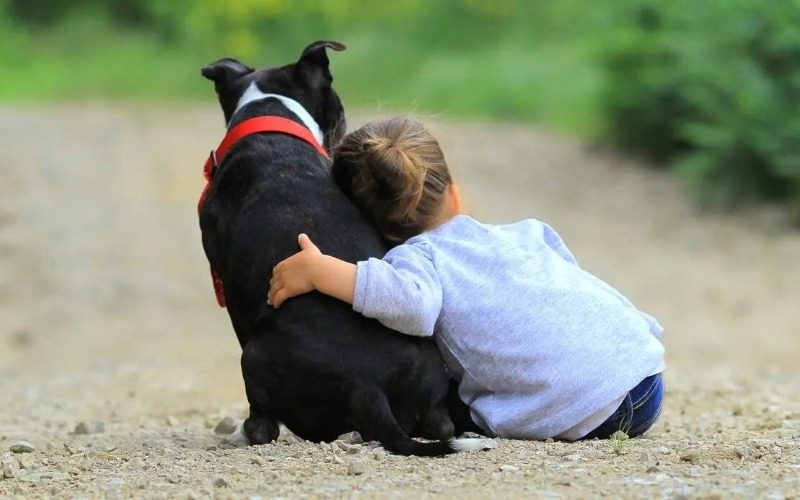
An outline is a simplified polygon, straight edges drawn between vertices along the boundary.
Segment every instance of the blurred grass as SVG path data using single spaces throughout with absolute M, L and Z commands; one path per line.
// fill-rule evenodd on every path
M 47 29 L 26 29 L 0 22 L 0 70 L 6 76 L 0 80 L 0 100 L 29 102 L 34 101 L 94 98 L 140 98 L 185 96 L 202 98 L 201 88 L 196 82 L 199 78 L 199 62 L 186 47 L 169 47 L 143 32 L 115 29 L 99 16 L 81 16 Z
M 180 41 L 167 43 L 151 32 L 119 28 L 98 15 L 76 15 L 48 28 L 23 28 L 0 19 L 0 70 L 6 76 L 0 80 L 0 102 L 29 102 L 74 99 L 158 99 L 207 100 L 214 97 L 210 83 L 200 77 L 199 68 L 222 56 L 242 57 L 238 52 L 258 54 L 242 59 L 254 66 L 286 64 L 296 59 L 305 44 L 315 39 L 328 38 L 344 42 L 349 50 L 330 55 L 336 87 L 350 109 L 365 108 L 383 112 L 398 111 L 424 112 L 454 118 L 466 117 L 541 122 L 561 132 L 591 136 L 599 126 L 597 103 L 602 78 L 591 37 L 555 37 L 533 40 L 529 33 L 512 33 L 484 46 L 477 40 L 465 40 L 465 47 L 431 44 L 429 38 L 406 32 L 399 28 L 381 31 L 365 24 L 346 29 L 310 25 L 300 30 L 294 23 L 284 27 L 274 43 L 246 51 L 218 49 Z

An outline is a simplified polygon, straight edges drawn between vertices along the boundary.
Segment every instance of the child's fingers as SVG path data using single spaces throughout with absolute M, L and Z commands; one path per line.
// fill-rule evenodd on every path
M 280 289 L 273 295 L 272 300 L 272 304 L 276 309 L 280 307 L 285 300 L 286 298 L 285 289 Z
M 301 233 L 298 237 L 298 243 L 302 251 L 303 250 L 312 249 L 316 249 L 316 247 L 305 233 Z
M 280 282 L 279 278 L 274 276 L 269 283 L 269 288 L 267 296 L 267 303 L 276 307 L 275 302 L 275 296 L 278 291 L 282 288 L 281 282 Z

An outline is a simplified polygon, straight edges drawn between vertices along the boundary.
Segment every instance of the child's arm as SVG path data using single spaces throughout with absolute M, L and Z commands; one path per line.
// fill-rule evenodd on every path
M 298 240 L 301 251 L 281 262 L 274 268 L 267 299 L 268 303 L 277 308 L 287 299 L 315 290 L 351 304 L 353 304 L 356 273 L 356 265 L 322 254 L 305 234 L 300 234 Z
M 289 298 L 315 290 L 333 296 L 353 305 L 354 310 L 368 317 L 377 319 L 385 325 L 400 332 L 417 336 L 431 336 L 442 305 L 442 292 L 440 283 L 427 252 L 410 245 L 400 245 L 391 250 L 383 259 L 370 259 L 354 265 L 322 254 L 304 234 L 299 239 L 301 251 L 275 266 L 268 294 L 268 302 L 277 308 Z

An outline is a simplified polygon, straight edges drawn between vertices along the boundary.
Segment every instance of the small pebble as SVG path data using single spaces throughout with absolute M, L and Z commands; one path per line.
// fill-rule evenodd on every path
M 335 441 L 338 448 L 345 452 L 349 454 L 358 454 L 363 448 L 359 445 L 352 445 L 342 441 Z
M 16 458 L 10 453 L 5 453 L 0 460 L 0 467 L 2 470 L 2 476 L 5 478 L 12 478 L 16 477 L 20 470 L 20 465 Z
M 225 478 L 221 477 L 216 477 L 213 482 L 213 486 L 216 488 L 221 488 L 228 487 L 229 483 Z
M 116 459 L 117 458 L 113 455 L 107 452 L 103 451 L 99 451 L 94 453 L 94 456 L 96 460 L 101 461 L 111 461 Z
M 366 467 L 364 463 L 360 460 L 354 460 L 350 462 L 347 471 L 348 475 L 360 475 L 366 473 Z
M 512 465 L 504 464 L 499 467 L 500 472 L 514 472 L 519 470 L 519 467 L 514 466 Z
M 266 479 L 272 481 L 276 481 L 280 479 L 280 473 L 277 471 L 271 470 L 266 473 L 265 476 Z
M 30 454 L 23 454 L 16 457 L 16 458 L 19 463 L 21 468 L 29 470 L 34 468 L 37 462 L 36 458 Z
M 256 455 L 251 458 L 251 463 L 252 463 L 259 466 L 263 466 L 265 462 L 263 458 L 260 455 Z
M 31 453 L 35 451 L 35 447 L 28 442 L 24 441 L 18 441 L 10 446 L 9 449 L 11 452 L 19 454 L 27 453 Z
M 344 434 L 340 435 L 337 439 L 337 441 L 341 441 L 347 444 L 353 445 L 356 444 L 363 444 L 363 439 L 359 432 L 354 431 Z
M 242 432 L 237 429 L 224 438 L 224 442 L 232 446 L 239 448 L 245 448 L 249 446 L 249 442 Z
M 688 462 L 692 462 L 696 460 L 700 457 L 700 453 L 698 450 L 690 449 L 686 451 L 680 456 L 680 460 Z
M 105 432 L 105 423 L 98 421 L 82 421 L 76 425 L 74 432 L 77 435 L 85 435 L 96 434 Z
M 552 438 L 547 438 L 546 440 L 545 438 L 545 443 L 554 443 L 554 439 Z
M 167 416 L 165 420 L 166 424 L 171 427 L 177 427 L 179 424 L 179 420 L 175 417 L 171 416 Z
M 653 465 L 650 465 L 646 470 L 647 473 L 655 473 L 660 471 L 660 470 L 657 466 Z
M 291 435 L 281 436 L 279 437 L 278 441 L 283 443 L 286 445 L 292 445 L 300 443 L 300 439 L 299 438 L 295 436 L 290 434 Z
M 746 457 L 747 457 L 748 453 L 747 449 L 745 448 L 739 447 L 734 450 L 734 452 L 737 457 L 738 458 L 742 459 Z
M 382 460 L 386 458 L 387 454 L 387 453 L 384 448 L 380 447 L 373 449 L 373 458 L 376 460 Z
M 233 417 L 227 416 L 218 422 L 214 428 L 214 433 L 219 434 L 230 434 L 237 430 L 238 423 Z

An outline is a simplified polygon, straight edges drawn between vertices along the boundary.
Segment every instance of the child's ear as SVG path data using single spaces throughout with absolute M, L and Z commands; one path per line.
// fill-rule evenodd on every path
M 461 214 L 462 210 L 462 205 L 461 200 L 460 191 L 458 186 L 454 184 L 450 184 L 447 189 L 447 198 L 448 208 L 452 215 L 456 215 Z

